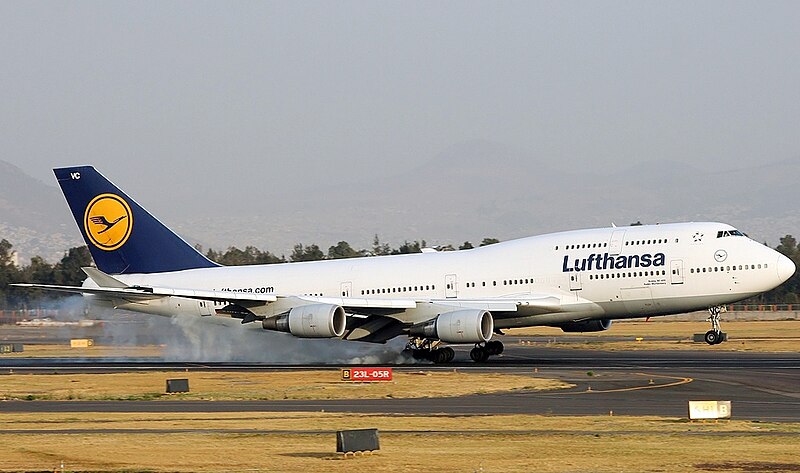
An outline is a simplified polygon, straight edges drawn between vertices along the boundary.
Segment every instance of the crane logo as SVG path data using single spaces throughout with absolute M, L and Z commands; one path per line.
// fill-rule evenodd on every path
M 107 251 L 112 251 L 121 247 L 129 238 L 133 224 L 133 217 L 130 207 L 126 201 L 117 195 L 108 193 L 96 196 L 87 205 L 84 218 L 84 228 L 89 241 L 98 248 Z

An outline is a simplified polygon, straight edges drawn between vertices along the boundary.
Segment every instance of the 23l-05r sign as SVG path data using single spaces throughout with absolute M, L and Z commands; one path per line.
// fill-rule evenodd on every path
M 367 382 L 392 381 L 392 368 L 349 368 L 347 369 L 342 369 L 342 380 L 346 381 Z

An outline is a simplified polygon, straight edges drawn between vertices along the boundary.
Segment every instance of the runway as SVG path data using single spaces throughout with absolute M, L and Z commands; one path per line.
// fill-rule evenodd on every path
M 733 418 L 764 421 L 800 422 L 800 353 L 754 353 L 707 350 L 675 351 L 634 351 L 618 352 L 509 346 L 504 354 L 479 365 L 465 360 L 466 352 L 459 349 L 457 363 L 446 365 L 406 365 L 393 367 L 398 371 L 451 370 L 505 372 L 561 379 L 576 386 L 570 389 L 544 392 L 525 391 L 447 398 L 326 400 L 244 401 L 38 401 L 0 401 L 0 412 L 292 412 L 298 411 L 454 415 L 520 414 L 569 415 L 628 415 L 686 417 L 688 400 L 731 400 Z M 336 369 L 340 366 L 280 366 L 255 363 L 167 363 L 155 359 L 121 360 L 19 359 L 0 359 L 0 373 L 17 372 L 65 373 L 74 372 L 108 372 L 150 370 L 281 370 Z

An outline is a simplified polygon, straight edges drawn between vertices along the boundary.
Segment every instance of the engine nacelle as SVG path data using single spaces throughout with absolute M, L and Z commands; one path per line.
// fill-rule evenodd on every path
M 434 319 L 412 326 L 409 332 L 410 335 L 440 340 L 449 343 L 475 343 L 486 342 L 491 338 L 494 328 L 492 315 L 488 310 L 466 309 L 441 314 Z
M 576 322 L 569 322 L 558 325 L 562 330 L 564 332 L 596 332 L 608 330 L 613 322 L 609 319 L 602 319 L 600 320 L 592 320 Z
M 329 338 L 340 337 L 344 334 L 346 325 L 346 317 L 344 309 L 340 306 L 328 304 L 314 304 L 294 307 L 287 313 L 262 320 L 262 327 L 267 330 L 271 330 L 291 333 L 292 335 L 303 338 Z

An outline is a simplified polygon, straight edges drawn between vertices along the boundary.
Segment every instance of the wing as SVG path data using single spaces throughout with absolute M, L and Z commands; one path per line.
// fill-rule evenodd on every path
M 541 315 L 551 313 L 560 312 L 562 308 L 561 298 L 547 294 L 537 295 L 526 294 L 526 295 L 504 297 L 500 298 L 474 299 L 448 299 L 434 301 L 438 304 L 458 308 L 485 309 L 491 311 L 495 318 L 517 317 L 524 316 Z
M 18 283 L 11 286 L 63 292 L 95 295 L 118 305 L 125 302 L 142 302 L 168 297 L 179 297 L 197 300 L 218 302 L 226 304 L 225 309 L 217 310 L 218 314 L 242 319 L 242 323 L 251 322 L 284 313 L 298 306 L 312 304 L 327 304 L 343 307 L 347 316 L 347 333 L 345 339 L 375 342 L 383 342 L 400 334 L 411 325 L 429 320 L 443 313 L 465 309 L 488 310 L 496 320 L 515 319 L 553 313 L 562 311 L 561 298 L 550 294 L 534 295 L 526 294 L 501 298 L 471 299 L 419 299 L 405 298 L 383 299 L 344 297 L 316 297 L 289 295 L 247 293 L 150 286 L 129 286 L 115 278 L 95 268 L 82 268 L 97 287 L 86 287 Z M 503 326 L 516 325 L 510 321 L 506 324 L 497 324 Z

